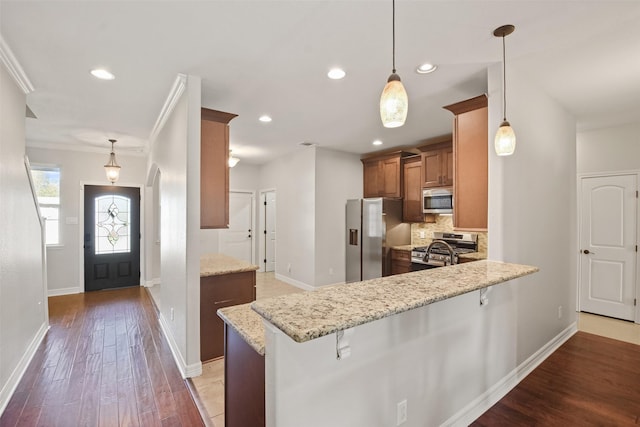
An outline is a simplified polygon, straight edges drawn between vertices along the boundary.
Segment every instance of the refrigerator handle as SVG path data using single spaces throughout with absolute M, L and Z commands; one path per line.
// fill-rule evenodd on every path
M 349 244 L 354 246 L 358 246 L 358 229 L 349 229 Z

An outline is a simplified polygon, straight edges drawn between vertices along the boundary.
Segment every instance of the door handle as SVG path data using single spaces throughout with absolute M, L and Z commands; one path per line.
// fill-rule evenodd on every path
M 592 254 L 596 255 L 595 254 L 594 252 L 591 252 L 587 249 L 586 249 L 582 251 L 583 253 L 589 255 L 587 254 Z

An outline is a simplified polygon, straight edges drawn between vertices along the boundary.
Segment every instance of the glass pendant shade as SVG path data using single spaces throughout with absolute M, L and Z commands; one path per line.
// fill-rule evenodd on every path
M 380 113 L 383 126 L 389 128 L 393 128 L 402 126 L 406 120 L 408 109 L 408 99 L 406 91 L 398 75 L 393 72 L 383 90 L 380 101 Z
M 112 139 L 110 141 L 112 145 L 108 163 L 104 165 L 105 171 L 107 178 L 112 184 L 118 181 L 119 177 L 120 169 L 121 167 L 117 164 L 115 156 L 114 147 L 114 143 L 117 141 Z
M 505 156 L 514 154 L 516 143 L 516 137 L 514 132 L 508 121 L 503 121 L 500 126 L 496 134 L 494 144 L 495 151 L 498 156 Z

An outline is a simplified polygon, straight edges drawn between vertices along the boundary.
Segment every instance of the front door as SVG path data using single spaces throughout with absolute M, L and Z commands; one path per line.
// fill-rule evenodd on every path
M 580 310 L 593 313 L 626 320 L 634 320 L 636 261 L 637 257 L 636 226 L 637 184 L 635 175 L 581 178 L 580 258 Z
M 140 188 L 109 186 L 95 186 L 85 185 L 84 190 L 84 261 L 85 291 L 90 291 L 140 285 Z
M 219 251 L 224 254 L 252 263 L 253 262 L 252 249 L 253 234 L 252 230 L 253 226 L 253 194 L 245 192 L 229 192 L 229 228 L 220 230 L 219 241 Z

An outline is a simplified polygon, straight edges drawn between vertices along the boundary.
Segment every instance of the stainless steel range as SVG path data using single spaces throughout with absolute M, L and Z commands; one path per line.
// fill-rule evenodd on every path
M 432 242 L 429 246 L 415 247 L 411 253 L 412 271 L 422 270 L 432 268 L 441 267 L 447 265 L 458 264 L 458 254 L 476 252 L 478 235 L 474 233 L 454 233 L 434 232 Z

